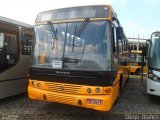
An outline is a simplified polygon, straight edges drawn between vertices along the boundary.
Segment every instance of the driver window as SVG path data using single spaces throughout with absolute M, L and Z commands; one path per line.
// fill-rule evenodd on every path
M 7 32 L 0 32 L 0 69 L 1 67 L 0 72 L 2 72 L 7 69 L 11 67 L 17 63 L 19 55 L 18 57 L 18 44 L 17 35 L 13 33 Z

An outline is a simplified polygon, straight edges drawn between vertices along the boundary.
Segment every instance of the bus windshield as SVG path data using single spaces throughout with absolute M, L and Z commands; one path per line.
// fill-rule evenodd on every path
M 109 68 L 111 63 L 109 62 L 111 58 L 111 43 L 107 41 L 109 41 L 109 22 L 107 21 L 89 21 L 88 19 L 84 19 L 86 20 L 80 22 L 66 23 L 52 23 L 43 25 L 39 25 L 35 26 L 36 40 L 34 51 L 33 62 L 32 66 L 35 67 L 47 68 L 56 69 L 83 70 L 94 71 L 107 71 Z
M 160 33 L 153 33 L 152 35 L 150 48 L 149 59 L 149 63 L 148 63 L 150 67 L 157 69 L 160 69 L 160 51 L 159 53 L 160 47 Z

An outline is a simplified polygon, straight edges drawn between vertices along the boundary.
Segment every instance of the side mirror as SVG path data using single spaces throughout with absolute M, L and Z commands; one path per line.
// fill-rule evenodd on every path
M 117 39 L 121 39 L 121 41 L 124 37 L 124 32 L 122 27 L 119 27 L 116 29 Z
M 151 41 L 152 40 L 148 39 L 146 40 L 146 44 L 149 43 L 151 43 Z
M 142 51 L 142 55 L 144 56 L 147 56 L 147 48 L 144 44 Z
M 149 44 L 151 44 L 151 40 L 149 38 L 147 41 L 146 39 L 146 43 L 143 45 L 142 54 L 144 56 L 146 57 L 144 58 L 148 58 L 147 54 L 148 50 Z

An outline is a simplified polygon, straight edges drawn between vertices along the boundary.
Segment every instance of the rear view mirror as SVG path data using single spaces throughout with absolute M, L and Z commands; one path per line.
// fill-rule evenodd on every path
M 145 56 L 147 59 L 147 55 L 149 44 L 151 44 L 151 40 L 149 39 L 147 40 L 146 41 L 146 42 L 143 46 L 142 52 L 143 56 Z
M 143 56 L 147 56 L 147 46 L 145 45 L 143 45 L 142 54 Z
M 123 27 L 122 29 L 122 27 L 118 27 L 116 30 L 117 35 L 117 39 L 121 39 L 121 41 L 124 37 Z

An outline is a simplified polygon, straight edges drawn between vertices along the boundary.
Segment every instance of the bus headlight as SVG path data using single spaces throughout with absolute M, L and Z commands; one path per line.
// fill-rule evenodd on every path
M 96 90 L 96 93 L 100 93 L 100 88 L 96 88 L 95 92 Z
M 35 83 L 33 80 L 31 83 L 34 87 Z
M 91 87 L 90 89 L 89 87 L 87 90 L 88 93 L 91 93 L 92 91 Z
M 153 76 L 153 74 L 149 74 L 149 77 L 152 78 Z
M 149 70 L 148 73 L 148 78 L 155 81 L 160 82 L 160 78 L 156 75 L 154 74 L 152 70 Z

